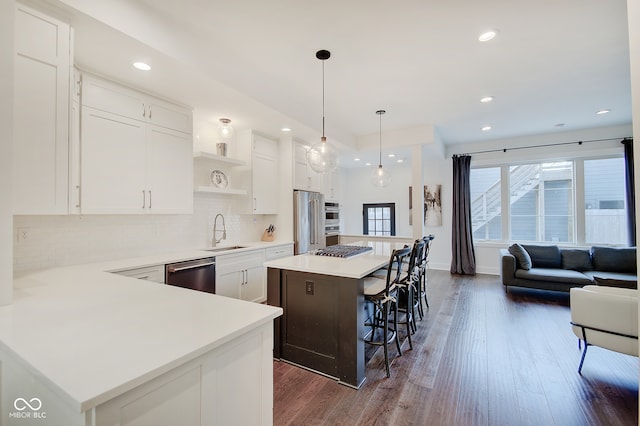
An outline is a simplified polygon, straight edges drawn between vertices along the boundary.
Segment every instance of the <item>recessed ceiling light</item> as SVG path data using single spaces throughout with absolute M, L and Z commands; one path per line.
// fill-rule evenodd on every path
M 601 115 L 606 114 L 612 111 L 609 109 L 601 109 L 603 110 L 599 110 L 595 113 L 598 115 Z
M 485 126 L 480 130 L 485 131 L 489 131 L 493 128 L 490 126 Z
M 393 154 L 388 154 L 389 159 L 390 158 L 394 158 L 395 156 L 395 154 L 391 153 Z
M 291 130 L 291 128 L 285 127 L 281 128 L 281 131 L 286 132 L 290 132 Z
M 145 71 L 149 71 L 151 68 L 151 66 L 143 62 L 136 62 L 132 65 L 137 69 Z
M 364 164 L 367 166 L 371 166 L 371 164 L 372 163 L 368 162 Z
M 403 159 L 399 159 L 398 158 L 397 163 L 403 163 L 404 160 Z
M 494 97 L 492 96 L 486 96 L 482 98 L 481 97 L 480 102 L 484 103 L 488 103 L 494 100 Z
M 487 31 L 481 34 L 478 38 L 479 41 L 484 42 L 492 40 L 497 34 L 498 33 L 494 30 L 489 30 L 491 31 Z
M 357 162 L 361 160 L 361 159 L 357 157 L 352 160 L 356 162 Z

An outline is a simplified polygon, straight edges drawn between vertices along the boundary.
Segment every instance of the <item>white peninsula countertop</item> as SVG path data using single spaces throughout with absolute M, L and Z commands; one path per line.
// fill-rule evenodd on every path
M 403 247 L 404 243 L 394 243 L 370 241 L 368 242 L 356 242 L 349 245 L 362 246 L 371 246 L 372 250 L 346 258 L 341 258 L 325 256 L 320 256 L 308 253 L 265 262 L 265 266 L 272 268 L 329 275 L 350 278 L 360 279 L 385 266 L 388 264 L 391 254 L 394 249 Z
M 237 300 L 215 295 L 113 274 L 105 271 L 133 265 L 152 264 L 165 257 L 160 256 L 141 261 L 110 262 L 57 268 L 34 273 L 15 280 L 13 304 L 0 308 L 0 351 L 10 354 L 24 367 L 64 398 L 69 406 L 78 413 L 84 412 L 206 353 L 258 327 L 263 326 L 282 314 L 281 308 Z M 213 253 L 195 250 L 176 257 L 180 258 L 207 257 Z M 176 256 L 165 256 L 174 260 Z

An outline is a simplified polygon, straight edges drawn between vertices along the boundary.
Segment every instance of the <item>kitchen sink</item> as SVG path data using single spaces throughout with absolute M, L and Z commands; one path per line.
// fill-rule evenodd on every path
M 247 248 L 244 246 L 239 246 L 235 245 L 237 246 L 218 247 L 209 249 L 205 249 L 205 251 L 214 252 L 218 252 L 234 250 L 238 249 Z

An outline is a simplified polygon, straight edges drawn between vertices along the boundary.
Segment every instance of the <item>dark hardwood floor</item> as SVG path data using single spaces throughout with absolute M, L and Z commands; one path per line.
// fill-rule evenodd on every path
M 359 391 L 340 385 L 336 381 L 283 362 L 274 361 L 274 425 L 622 425 L 638 425 L 638 359 L 596 347 L 589 348 L 582 377 L 576 372 L 581 353 L 569 325 L 570 317 L 568 294 L 519 289 L 504 290 L 497 276 L 481 275 L 474 277 L 451 276 L 448 272 L 431 270 L 429 289 L 430 308 L 413 336 L 413 350 L 409 350 L 406 338 L 403 344 L 403 356 L 396 357 L 395 346 L 391 345 L 390 353 L 394 358 L 389 379 L 385 378 L 382 349 L 367 352 L 366 381 Z

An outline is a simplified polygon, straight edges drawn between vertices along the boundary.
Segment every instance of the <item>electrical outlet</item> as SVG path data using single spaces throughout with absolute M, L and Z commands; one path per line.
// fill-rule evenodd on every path
M 29 233 L 29 228 L 24 227 L 21 227 L 17 228 L 17 233 L 16 237 L 17 239 L 17 243 L 21 243 L 28 240 L 30 232 Z

